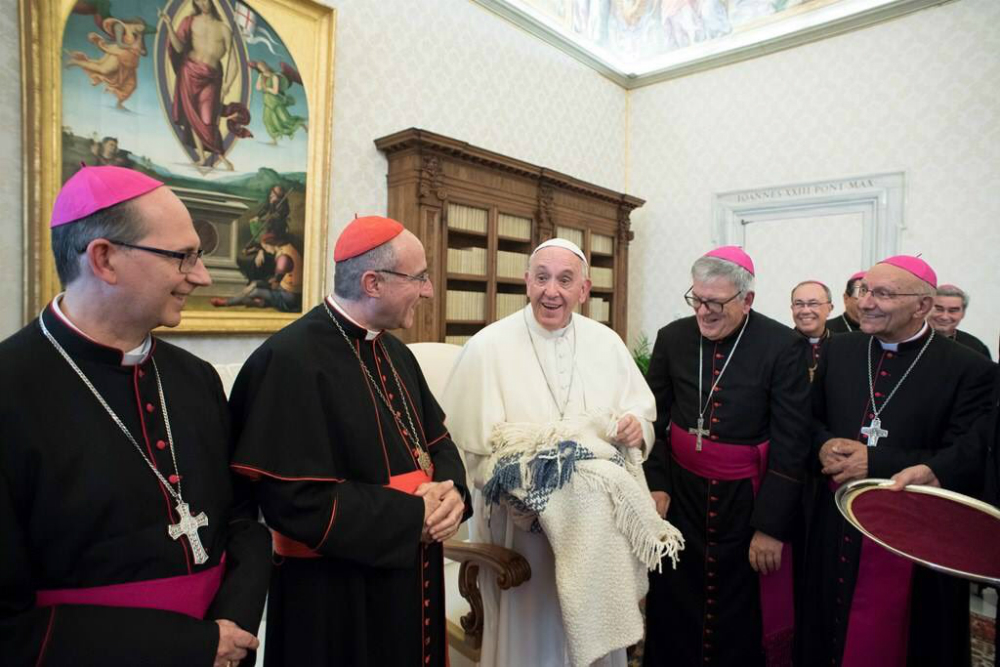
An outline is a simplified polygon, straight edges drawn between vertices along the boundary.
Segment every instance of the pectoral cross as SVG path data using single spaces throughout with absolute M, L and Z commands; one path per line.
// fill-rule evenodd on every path
M 432 465 L 430 457 L 428 453 L 421 449 L 416 449 L 415 452 L 419 466 L 426 474 L 431 474 L 432 469 Z
M 861 433 L 867 437 L 867 445 L 870 447 L 876 447 L 879 439 L 888 437 L 888 431 L 881 428 L 881 422 L 879 418 L 875 416 L 872 420 L 869 426 L 861 428 Z
M 200 565 L 208 561 L 208 555 L 203 546 L 197 531 L 199 527 L 204 527 L 208 525 L 208 519 L 204 512 L 192 517 L 188 503 L 178 502 L 176 510 L 180 518 L 179 523 L 168 525 L 168 533 L 172 539 L 178 540 L 181 535 L 186 535 L 191 546 L 195 563 Z
M 700 416 L 697 420 L 697 428 L 688 428 L 688 433 L 696 435 L 696 451 L 702 451 L 702 437 L 709 434 L 709 430 L 703 428 L 704 426 L 704 418 Z

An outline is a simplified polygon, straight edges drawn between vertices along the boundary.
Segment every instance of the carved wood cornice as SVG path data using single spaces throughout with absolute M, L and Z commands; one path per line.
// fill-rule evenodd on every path
M 418 128 L 410 128 L 375 140 L 376 147 L 387 156 L 406 151 L 417 151 L 423 156 L 436 154 L 517 175 L 535 181 L 544 181 L 552 187 L 577 193 L 625 207 L 630 211 L 643 205 L 645 200 L 615 191 L 548 169 L 516 159 Z
M 432 197 L 436 198 L 439 202 L 447 199 L 447 190 L 444 186 L 443 173 L 439 156 L 429 153 L 421 153 L 421 163 L 418 190 L 420 199 L 424 200 Z

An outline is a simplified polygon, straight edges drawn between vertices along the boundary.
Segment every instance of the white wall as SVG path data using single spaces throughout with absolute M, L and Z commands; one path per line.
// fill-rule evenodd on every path
M 924 253 L 944 281 L 961 284 L 974 298 L 964 326 L 994 349 L 1000 325 L 1000 281 L 992 254 L 1000 243 L 1000 4 L 994 0 L 960 0 L 866 29 L 775 54 L 629 92 L 467 0 L 342 0 L 328 3 L 338 8 L 334 105 L 334 144 L 330 239 L 355 215 L 386 211 L 385 161 L 371 143 L 376 138 L 414 125 L 645 198 L 649 202 L 633 215 L 630 332 L 650 334 L 685 310 L 680 296 L 687 287 L 690 262 L 711 246 L 711 199 L 714 192 L 885 171 L 906 171 L 907 202 L 900 251 Z M 0 43 L 0 80 L 8 94 L 0 98 L 0 192 L 8 213 L 2 224 L 6 243 L 0 245 L 0 338 L 20 327 L 22 295 L 19 65 L 16 0 L 0 0 L 0 26 L 9 37 Z M 262 337 L 185 337 L 173 339 L 214 362 L 239 362 Z
M 626 188 L 626 146 L 623 130 L 627 123 L 627 92 L 591 70 L 468 0 L 342 0 L 326 3 L 337 8 L 332 195 L 329 235 L 333 240 L 356 213 L 386 213 L 386 161 L 374 146 L 373 139 L 410 127 L 420 127 L 563 172 L 616 190 Z M 21 272 L 20 183 L 12 175 L 0 182 L 8 217 L 3 221 L 6 243 L 0 245 L 0 339 L 20 327 Z M 16 40 L 0 41 L 0 80 L 9 94 L 0 98 L 1 171 L 9 175 L 20 174 L 19 124 L 19 58 Z M 182 336 L 170 338 L 212 362 L 228 363 L 242 360 L 263 339 L 259 337 Z M 8 36 L 17 34 L 17 0 L 0 0 L 0 25 Z
M 677 315 L 688 315 L 680 296 L 690 284 L 689 266 L 711 246 L 712 195 L 718 192 L 880 172 L 906 172 L 905 228 L 900 237 L 900 252 L 921 253 L 935 268 L 942 282 L 956 283 L 972 293 L 972 305 L 962 327 L 983 339 L 996 356 L 1000 319 L 1000 273 L 995 256 L 1000 244 L 1000 82 L 1000 4 L 994 0 L 961 0 L 878 25 L 771 55 L 633 91 L 631 95 L 629 192 L 649 200 L 633 217 L 636 238 L 631 253 L 630 332 L 653 334 Z M 823 249 L 802 238 L 802 252 L 823 253 Z

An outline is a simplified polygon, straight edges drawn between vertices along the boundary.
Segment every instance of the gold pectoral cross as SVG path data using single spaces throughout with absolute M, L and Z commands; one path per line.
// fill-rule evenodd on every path
M 429 475 L 431 474 L 432 464 L 429 454 L 424 450 L 418 448 L 415 452 L 419 466 L 423 471 Z

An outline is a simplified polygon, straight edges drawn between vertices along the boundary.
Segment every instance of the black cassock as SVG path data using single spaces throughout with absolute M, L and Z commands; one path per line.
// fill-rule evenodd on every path
M 887 478 L 907 467 L 923 463 L 929 465 L 944 488 L 976 494 L 982 483 L 985 449 L 969 432 L 978 417 L 989 409 L 994 367 L 988 359 L 937 335 L 880 416 L 882 428 L 890 434 L 868 450 L 868 477 Z M 861 534 L 847 524 L 836 508 L 832 489 L 823 479 L 811 526 L 803 609 L 798 633 L 801 665 L 839 665 L 842 659 L 859 568 L 862 543 Z M 868 356 L 870 336 L 858 332 L 833 337 L 820 364 L 813 387 L 814 437 L 810 464 L 819 470 L 818 453 L 823 443 L 835 437 L 867 442 L 860 429 L 870 424 L 872 416 L 869 393 Z M 969 583 L 917 567 L 913 574 L 908 655 L 908 664 L 961 665 L 969 663 Z M 920 339 L 900 344 L 897 352 L 884 351 L 877 340 L 872 342 L 871 360 L 876 404 L 881 407 L 928 339 L 929 330 Z
M 233 466 L 258 480 L 255 490 L 266 520 L 277 535 L 278 557 L 269 598 L 265 661 L 271 667 L 299 665 L 350 665 L 355 667 L 393 665 L 445 665 L 447 648 L 444 608 L 443 551 L 440 545 L 423 546 L 420 539 L 424 516 L 424 501 L 419 497 L 388 488 L 390 478 L 420 470 L 415 456 L 399 431 L 409 427 L 403 400 L 430 451 L 434 481 L 452 480 L 466 499 L 465 472 L 458 452 L 445 427 L 443 413 L 428 387 L 413 355 L 401 341 L 387 333 L 366 341 L 366 332 L 331 307 L 350 340 L 350 346 L 335 326 L 323 303 L 266 341 L 247 361 L 233 388 L 231 407 L 239 439 Z M 400 427 L 371 386 L 351 346 L 359 351 L 377 384 L 399 414 Z M 283 538 L 301 544 L 307 557 L 280 555 Z M 404 388 L 400 393 L 391 371 L 394 365 Z
M 860 330 L 860 324 L 849 317 L 845 312 L 827 320 L 826 325 L 827 330 L 834 334 L 848 333 Z
M 121 366 L 122 352 L 90 342 L 69 327 L 48 307 L 42 316 L 48 329 L 81 368 L 165 476 L 175 473 L 151 358 L 159 367 L 184 495 L 193 515 L 204 511 L 210 523 L 197 532 L 210 558 L 204 565 L 195 565 L 187 538 L 172 540 L 167 526 L 177 522 L 175 503 L 132 445 L 74 371 L 41 332 L 37 319 L 0 344 L 0 615 L 0 663 L 7 665 L 170 665 L 179 667 L 212 665 L 220 635 L 214 619 L 229 619 L 255 634 L 261 617 L 270 569 L 268 531 L 257 522 L 246 481 L 231 475 L 229 465 L 229 418 L 222 386 L 212 366 L 188 353 L 154 337 L 151 355 L 136 366 Z M 192 574 L 217 566 L 226 552 L 226 575 L 204 621 L 171 611 L 86 605 L 35 606 L 35 591 L 96 587 Z
M 988 346 L 984 344 L 981 340 L 971 334 L 957 329 L 953 338 L 954 341 L 967 347 L 979 353 L 992 360 Z
M 694 316 L 676 321 L 659 330 L 647 377 L 657 401 L 656 445 L 644 468 L 651 491 L 664 490 L 672 496 L 667 519 L 682 531 L 686 544 L 677 569 L 650 574 L 644 661 L 646 665 L 763 665 L 759 578 L 748 562 L 748 547 L 755 529 L 788 543 L 797 525 L 809 434 L 808 341 L 788 327 L 751 310 L 743 338 L 733 352 L 739 328 L 727 338 L 717 342 L 702 340 L 703 369 L 702 394 L 698 396 L 698 361 L 700 333 Z M 750 447 L 770 439 L 768 469 L 756 499 L 749 479 L 729 481 L 700 477 L 670 459 L 669 421 L 686 430 L 697 425 L 699 399 L 704 404 L 711 385 L 731 354 L 732 359 L 705 414 L 710 440 Z

